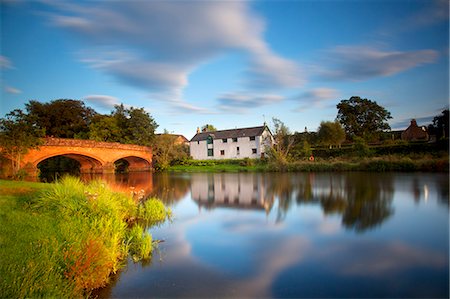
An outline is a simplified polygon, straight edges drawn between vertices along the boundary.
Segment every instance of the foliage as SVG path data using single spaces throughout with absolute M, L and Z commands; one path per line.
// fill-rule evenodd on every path
M 449 109 L 445 109 L 447 110 L 442 111 L 441 115 L 435 116 L 433 119 L 433 124 L 429 126 L 430 133 L 436 135 L 437 139 L 438 140 L 442 138 L 448 138 L 449 136 Z
M 6 188 L 2 185 L 0 196 L 0 231 L 1 235 L 0 266 L 0 293 L 5 297 L 15 298 L 34 297 L 61 297 L 68 298 L 86 296 L 92 289 L 105 285 L 108 281 L 111 274 L 117 272 L 123 265 L 124 259 L 130 254 L 135 260 L 151 258 L 152 240 L 148 232 L 131 224 L 134 220 L 149 223 L 156 223 L 165 220 L 170 212 L 156 199 L 141 203 L 134 201 L 130 196 L 114 192 L 99 180 L 86 185 L 73 178 L 65 178 L 56 184 L 22 183 L 25 188 L 38 186 L 43 191 L 28 193 L 9 193 L 21 187 Z M 142 209 L 153 213 L 142 213 Z
M 116 105 L 114 111 L 109 115 L 99 115 L 94 118 L 90 126 L 89 138 L 97 141 L 114 142 L 118 142 L 128 144 L 135 144 L 149 146 L 153 144 L 155 136 L 154 132 L 158 126 L 154 119 L 142 108 L 133 108 L 135 107 L 125 108 L 122 103 L 121 105 Z
M 217 131 L 216 127 L 210 124 L 205 124 L 205 125 L 201 127 L 201 131 L 204 132 L 213 132 Z
M 184 159 L 188 157 L 189 148 L 185 144 L 176 144 L 177 135 L 168 134 L 166 131 L 164 134 L 160 134 L 156 136 L 155 141 L 155 145 L 153 151 L 155 163 L 155 168 L 159 170 L 163 170 L 170 166 L 174 161 L 178 161 Z
M 350 137 L 360 137 L 368 141 L 378 140 L 382 131 L 391 129 L 386 120 L 393 118 L 390 113 L 383 107 L 377 104 L 377 102 L 355 96 L 354 96 L 347 100 L 343 100 L 337 105 L 338 111 L 337 119 L 344 127 L 346 134 Z
M 26 109 L 31 120 L 33 120 L 32 125 L 45 130 L 46 135 L 49 136 L 61 138 L 67 138 L 88 139 L 89 126 L 96 113 L 92 108 L 85 106 L 84 102 L 70 99 L 59 99 L 46 103 L 42 103 L 33 100 L 26 104 Z
M 106 142 L 111 142 L 120 140 L 121 136 L 121 132 L 118 123 L 114 117 L 106 115 L 96 115 L 93 119 L 90 125 L 89 130 L 89 139 Z
M 364 139 L 359 137 L 354 137 L 354 149 L 356 153 L 359 157 L 366 157 L 370 155 L 371 151 L 369 147 Z
M 289 159 L 289 154 L 292 146 L 294 142 L 294 139 L 287 126 L 280 120 L 276 118 L 273 118 L 273 128 L 272 130 L 274 138 L 274 144 L 268 151 L 269 155 L 269 159 L 271 163 L 275 163 L 282 167 L 284 164 L 285 166 Z
M 329 121 L 326 122 L 322 121 L 319 127 L 318 133 L 318 137 L 321 143 L 325 145 L 329 145 L 330 149 L 333 145 L 340 147 L 340 146 L 345 139 L 345 132 L 344 130 L 338 121 L 331 122 Z
M 44 134 L 44 130 L 31 124 L 31 117 L 23 113 L 22 110 L 16 109 L 7 114 L 5 118 L 0 119 L 0 143 L 1 153 L 11 161 L 13 175 L 17 175 L 19 173 L 22 157 L 27 153 L 29 149 L 38 147 L 41 143 L 41 138 Z

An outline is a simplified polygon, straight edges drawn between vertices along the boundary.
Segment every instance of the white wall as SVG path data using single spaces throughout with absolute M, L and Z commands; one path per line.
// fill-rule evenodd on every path
M 273 141 L 269 132 L 266 129 L 261 136 L 256 136 L 254 140 L 250 140 L 250 137 L 241 137 L 237 139 L 237 142 L 233 142 L 232 138 L 228 138 L 226 143 L 221 139 L 214 139 L 212 144 L 207 145 L 207 140 L 199 141 L 194 141 L 190 142 L 190 155 L 197 160 L 220 159 L 231 159 L 254 158 L 261 158 L 261 153 L 265 152 L 266 145 L 272 145 Z M 214 152 L 214 156 L 207 156 L 207 148 L 213 148 Z M 252 149 L 256 149 L 256 153 L 252 153 Z M 221 151 L 225 151 L 222 156 Z M 239 154 L 237 149 L 239 146 Z

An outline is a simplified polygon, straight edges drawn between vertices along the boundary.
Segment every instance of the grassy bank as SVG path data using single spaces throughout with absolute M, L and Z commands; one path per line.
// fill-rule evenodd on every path
M 440 157 L 424 156 L 411 158 L 402 156 L 389 155 L 380 157 L 369 157 L 361 158 L 355 157 L 345 158 L 341 157 L 335 158 L 316 158 L 315 161 L 303 160 L 291 161 L 283 164 L 266 161 L 244 159 L 246 160 L 223 160 L 215 161 L 209 160 L 205 161 L 191 160 L 184 161 L 183 164 L 175 165 L 168 168 L 167 171 L 172 172 L 277 172 L 281 171 L 285 172 L 302 172 L 335 171 L 372 171 L 376 172 L 391 171 L 418 171 L 449 172 L 449 161 L 448 157 Z
M 127 195 L 113 192 L 101 182 L 92 182 L 88 186 L 73 178 L 65 178 L 60 183 L 52 184 L 0 181 L 0 277 L 0 297 L 16 298 L 33 297 L 83 297 L 93 289 L 108 284 L 109 277 L 123 266 L 127 257 L 131 256 L 135 260 L 151 258 L 152 244 L 151 235 L 146 232 L 144 227 L 164 221 L 170 213 L 159 200 L 153 199 L 141 203 Z

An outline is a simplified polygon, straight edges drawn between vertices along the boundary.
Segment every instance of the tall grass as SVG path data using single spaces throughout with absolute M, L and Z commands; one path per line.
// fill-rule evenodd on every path
M 22 298 L 27 297 L 78 297 L 86 295 L 93 289 L 106 285 L 111 275 L 120 269 L 129 254 L 136 261 L 150 258 L 152 250 L 152 237 L 144 227 L 137 223 L 153 224 L 163 222 L 171 213 L 157 198 L 142 202 L 137 202 L 127 195 L 113 192 L 107 185 L 101 182 L 93 182 L 88 185 L 83 184 L 79 179 L 67 177 L 56 184 L 52 184 L 34 196 L 0 195 L 0 257 L 2 261 L 0 268 L 0 293 L 2 297 Z

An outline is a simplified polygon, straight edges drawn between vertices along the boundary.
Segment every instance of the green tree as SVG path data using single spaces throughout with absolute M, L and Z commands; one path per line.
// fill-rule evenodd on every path
M 368 141 L 377 140 L 382 132 L 391 128 L 387 122 L 387 120 L 392 118 L 390 112 L 383 107 L 377 104 L 376 101 L 372 101 L 367 99 L 362 99 L 356 96 L 352 96 L 349 100 L 342 100 L 337 106 L 338 112 L 337 119 L 343 126 L 347 135 L 352 138 L 356 136 L 363 138 Z
M 447 110 L 442 111 L 441 115 L 435 116 L 433 119 L 433 126 L 438 140 L 442 138 L 448 138 L 449 136 L 449 109 L 445 109 Z
M 51 136 L 61 138 L 70 138 L 87 139 L 89 135 L 89 126 L 96 113 L 92 108 L 88 107 L 81 101 L 69 99 L 59 99 L 49 102 L 51 103 L 42 103 L 33 100 L 25 105 L 29 116 L 33 119 L 33 125 L 45 130 L 47 136 Z
M 35 126 L 29 116 L 24 113 L 21 109 L 16 109 L 7 114 L 5 118 L 0 119 L 0 146 L 2 155 L 11 160 L 11 164 L 13 175 L 17 175 L 19 171 L 22 158 L 28 151 L 29 149 L 38 147 L 42 141 L 41 137 L 44 137 L 44 129 Z
M 116 142 L 120 140 L 120 130 L 117 123 L 116 119 L 114 117 L 106 115 L 96 115 L 93 119 L 89 127 L 89 139 L 98 141 L 111 142 Z
M 345 139 L 345 132 L 341 125 L 338 121 L 330 122 L 332 121 L 328 121 L 324 122 L 323 120 L 320 125 L 318 131 L 318 137 L 321 143 L 330 147 L 331 149 L 332 145 L 333 145 L 341 147 L 340 146 Z
M 115 121 L 119 131 L 116 137 L 117 139 L 112 141 L 131 144 L 135 144 L 148 146 L 153 144 L 155 135 L 154 132 L 158 126 L 158 125 L 149 113 L 145 112 L 144 108 L 125 108 L 122 103 L 121 105 L 116 105 L 112 115 Z
M 201 131 L 204 132 L 214 132 L 218 130 L 212 125 L 210 124 L 205 124 L 205 125 L 201 127 Z
M 294 138 L 289 129 L 282 121 L 276 118 L 272 118 L 273 124 L 273 128 L 272 130 L 274 138 L 274 144 L 269 151 L 269 158 L 280 166 L 284 165 L 288 162 L 289 158 L 290 151 L 294 142 Z
M 177 135 L 170 134 L 165 130 L 163 134 L 156 135 L 155 141 L 154 152 L 153 150 L 156 168 L 161 169 L 165 169 L 170 166 L 173 161 L 183 159 L 188 157 L 188 150 L 185 145 L 176 143 Z

